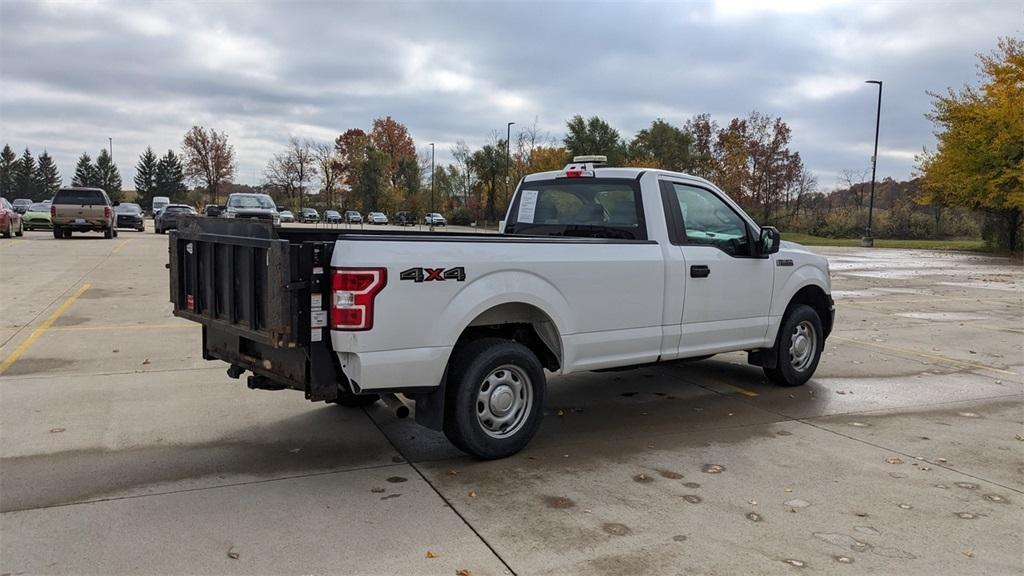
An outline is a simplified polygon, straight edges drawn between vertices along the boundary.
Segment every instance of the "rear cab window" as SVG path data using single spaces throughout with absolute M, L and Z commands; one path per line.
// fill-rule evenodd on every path
M 72 205 L 104 205 L 108 204 L 104 192 L 97 190 L 85 190 L 63 189 L 58 191 L 51 204 Z
M 557 179 L 523 182 L 512 207 L 505 228 L 505 234 L 519 235 L 577 237 L 637 240 L 647 240 L 647 234 L 640 197 L 639 182 L 635 179 L 611 178 L 555 178 Z

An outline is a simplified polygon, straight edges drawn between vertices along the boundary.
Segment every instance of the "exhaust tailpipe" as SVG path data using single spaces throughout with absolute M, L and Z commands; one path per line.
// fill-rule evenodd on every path
M 410 410 L 407 404 L 403 400 L 393 393 L 382 393 L 381 398 L 390 409 L 393 410 L 397 418 L 402 419 L 406 418 L 410 415 Z

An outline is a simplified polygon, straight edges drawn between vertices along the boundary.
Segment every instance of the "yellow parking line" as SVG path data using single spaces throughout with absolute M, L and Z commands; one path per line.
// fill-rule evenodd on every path
M 112 254 L 116 254 L 131 240 L 129 239 L 125 239 L 120 243 L 113 249 Z
M 31 347 L 33 343 L 47 331 L 50 327 L 90 286 L 90 284 L 83 284 L 76 292 L 62 303 L 40 326 L 36 328 L 28 338 L 23 342 L 6 358 L 0 364 L 0 374 L 2 374 L 25 352 Z
M 150 325 L 106 325 L 84 326 L 63 326 L 53 327 L 52 331 L 68 332 L 85 331 L 131 331 L 129 330 L 177 329 L 194 328 L 194 324 L 152 324 Z
M 753 391 L 749 390 L 730 384 L 725 384 L 734 389 L 741 394 L 750 397 L 757 397 L 760 395 Z
M 921 357 L 961 366 L 979 369 L 1013 375 L 1018 375 L 1014 372 L 982 364 L 958 360 L 944 356 L 925 353 L 913 350 L 896 347 L 888 344 L 882 345 L 855 339 L 832 335 L 831 338 L 847 342 L 866 347 L 876 348 L 884 351 L 897 352 Z

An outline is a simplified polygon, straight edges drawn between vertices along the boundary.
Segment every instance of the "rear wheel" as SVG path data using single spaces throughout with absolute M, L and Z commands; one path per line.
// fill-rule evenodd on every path
M 542 414 L 545 388 L 545 377 L 541 363 L 533 352 L 522 344 L 499 338 L 484 338 L 472 342 L 456 350 L 449 375 L 444 424 L 444 432 L 451 442 L 460 449 L 480 459 L 494 459 L 509 456 L 518 452 L 529 442 L 539 427 Z
M 813 308 L 805 305 L 798 305 L 785 317 L 780 328 L 777 344 L 777 366 L 773 368 L 763 368 L 764 373 L 771 381 L 783 386 L 799 386 L 807 382 L 813 374 L 819 362 L 824 346 L 824 335 L 821 320 Z
M 113 228 L 109 227 L 104 230 L 104 238 L 109 239 L 115 238 L 114 237 L 114 233 Z
M 68 239 L 72 238 L 72 230 L 69 228 L 65 228 L 62 230 L 63 238 Z
M 23 236 L 24 232 L 23 221 L 19 220 L 18 226 L 16 232 L 16 236 L 21 237 Z
M 63 236 L 63 231 L 60 227 L 56 226 L 54 226 L 52 230 L 53 235 L 55 239 L 61 239 Z

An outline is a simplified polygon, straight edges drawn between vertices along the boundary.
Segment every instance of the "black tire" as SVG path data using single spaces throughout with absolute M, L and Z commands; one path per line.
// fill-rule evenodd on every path
M 805 305 L 797 305 L 786 315 L 780 327 L 776 342 L 777 358 L 777 368 L 763 368 L 765 375 L 773 382 L 782 386 L 799 386 L 805 384 L 812 376 L 819 362 L 824 346 L 824 335 L 821 319 L 812 307 Z M 798 330 L 809 330 L 814 332 L 809 336 L 803 336 L 807 346 L 813 344 L 813 349 L 807 353 L 806 360 L 798 361 L 800 355 L 795 356 L 790 352 L 794 344 L 794 337 L 798 337 Z
M 2 234 L 4 238 L 11 238 L 13 235 L 13 221 L 9 219 L 7 228 L 4 230 Z
M 109 227 L 104 230 L 104 238 L 107 239 L 113 239 L 115 235 L 114 230 L 110 227 Z
M 379 395 L 373 394 L 356 395 L 345 389 L 339 387 L 338 397 L 332 402 L 342 407 L 353 408 L 366 407 L 375 404 L 379 399 Z
M 63 231 L 60 227 L 56 226 L 54 226 L 52 230 L 53 235 L 55 239 L 59 239 L 63 238 Z
M 479 459 L 496 459 L 513 455 L 526 446 L 539 427 L 542 416 L 546 383 L 543 367 L 534 353 L 522 344 L 499 338 L 483 338 L 466 344 L 455 351 L 447 381 L 444 432 L 453 445 Z M 505 398 L 511 398 L 508 414 L 511 420 L 508 430 L 486 431 L 484 422 L 494 409 L 493 399 L 485 410 L 477 395 L 487 391 L 485 386 L 496 392 L 506 388 Z M 500 379 L 520 386 L 518 393 L 505 384 L 491 385 L 491 380 Z M 519 403 L 523 404 L 518 410 L 514 407 Z
M 65 228 L 63 229 L 62 230 L 63 238 L 68 239 L 72 238 L 72 230 L 69 228 Z
M 22 237 L 24 234 L 24 226 L 23 221 L 19 220 L 19 224 L 15 234 L 18 237 Z

